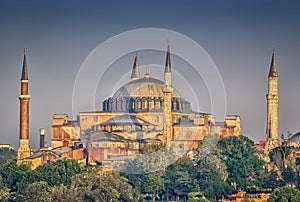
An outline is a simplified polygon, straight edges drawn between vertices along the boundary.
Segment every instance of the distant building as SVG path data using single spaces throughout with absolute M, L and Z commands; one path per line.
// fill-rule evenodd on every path
M 13 146 L 12 148 L 10 144 L 0 144 L 0 149 L 1 149 L 5 148 L 14 150 Z

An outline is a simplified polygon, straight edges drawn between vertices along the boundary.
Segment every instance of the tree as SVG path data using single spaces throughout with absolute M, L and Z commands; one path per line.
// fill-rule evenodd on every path
M 39 181 L 41 182 L 35 182 L 30 184 L 23 190 L 20 192 L 22 193 L 17 196 L 17 201 L 28 202 L 50 202 L 52 201 L 51 192 L 50 194 L 51 188 L 47 183 L 48 182 Z
M 11 192 L 18 192 L 28 185 L 29 184 L 35 181 L 36 178 L 28 166 L 24 165 L 17 165 L 16 162 L 7 162 L 1 167 L 0 172 L 2 179 L 3 184 L 8 188 L 9 188 Z
M 219 141 L 218 145 L 220 149 L 220 155 L 221 159 L 226 165 L 229 176 L 228 177 L 228 183 L 236 183 L 237 185 L 245 190 L 247 186 L 262 186 L 261 176 L 263 172 L 263 166 L 264 162 L 258 158 L 257 152 L 254 147 L 254 142 L 248 138 L 244 136 L 233 136 L 231 137 L 223 138 Z
M 217 155 L 213 154 L 209 154 L 204 158 L 199 160 L 198 163 L 197 167 L 198 171 L 198 175 L 197 178 L 200 186 L 200 190 L 203 191 L 204 195 L 208 198 L 213 199 L 220 198 L 221 196 L 226 194 L 230 188 L 227 183 L 226 181 L 228 177 L 227 167 L 226 167 L 225 163 L 221 161 Z
M 279 176 L 278 177 L 278 172 L 273 170 L 268 173 L 266 171 L 265 175 L 263 187 L 266 188 L 271 188 L 273 190 L 276 188 L 281 187 L 283 183 Z
M 165 177 L 165 187 L 168 194 L 179 196 L 179 195 L 186 196 L 189 192 L 198 191 L 199 191 L 199 186 L 195 178 L 197 173 L 192 161 L 187 157 L 182 157 L 173 164 L 168 167 L 165 174 L 164 179 Z
M 294 170 L 296 170 L 296 161 L 294 152 L 293 148 L 285 145 L 277 147 L 276 147 L 271 150 L 269 154 L 270 161 L 273 162 L 282 172 L 285 168 L 289 167 L 293 169 Z
M 8 201 L 7 200 L 9 196 L 9 192 L 10 190 L 4 185 L 2 181 L 2 177 L 0 175 L 0 202 L 4 201 Z
M 157 195 L 163 192 L 164 190 L 164 180 L 159 173 L 149 173 L 151 174 L 143 175 L 142 177 L 141 192 L 144 194 L 149 194 L 152 196 L 152 200 L 154 200 L 156 195 Z
M 272 193 L 267 201 L 268 202 L 299 202 L 300 200 L 300 191 L 298 189 L 290 187 L 283 187 L 273 192 Z
M 100 172 L 97 170 L 90 170 L 90 171 L 76 175 L 72 178 L 70 187 L 68 191 L 72 193 L 73 201 L 83 200 L 86 201 L 122 201 L 127 202 L 136 200 L 133 195 L 133 190 L 129 183 L 128 185 L 127 179 L 121 176 L 114 172 Z
M 43 181 L 47 182 L 50 186 L 60 185 L 61 184 L 66 185 L 70 185 L 71 181 L 71 177 L 82 172 L 80 165 L 77 161 L 73 160 L 57 160 L 57 161 L 42 165 L 37 168 L 34 171 L 37 177 L 36 181 Z
M 133 159 L 127 162 L 122 166 L 116 169 L 120 172 L 126 174 L 146 174 L 154 172 L 161 172 L 161 173 L 165 172 L 166 168 L 173 163 L 178 159 L 174 151 L 162 145 L 158 145 L 152 144 L 154 145 L 147 145 L 142 148 L 142 152 L 143 154 L 137 156 Z
M 292 168 L 288 167 L 289 168 L 284 169 L 282 173 L 282 176 L 283 180 L 286 185 L 295 185 L 297 180 L 297 177 L 296 172 L 294 172 Z
M 10 160 L 13 160 L 14 159 L 16 155 L 16 151 L 14 149 L 8 148 L 0 148 L 0 165 L 1 165 Z

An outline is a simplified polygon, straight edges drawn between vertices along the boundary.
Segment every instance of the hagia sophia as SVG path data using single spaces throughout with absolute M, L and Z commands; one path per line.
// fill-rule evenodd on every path
M 224 122 L 216 122 L 212 114 L 197 112 L 193 111 L 191 103 L 180 95 L 178 91 L 172 86 L 172 71 L 170 46 L 168 43 L 166 54 L 165 67 L 163 72 L 164 76 L 164 81 L 151 77 L 148 67 L 145 76 L 140 75 L 138 60 L 138 54 L 136 53 L 133 64 L 130 81 L 118 89 L 113 95 L 102 102 L 102 110 L 80 112 L 77 120 L 69 120 L 68 114 L 54 114 L 52 123 L 51 148 L 45 148 L 43 135 L 41 138 L 40 150 L 33 152 L 29 146 L 29 104 L 30 100 L 28 72 L 26 58 L 26 50 L 25 48 L 21 78 L 20 111 L 20 143 L 17 160 L 18 164 L 27 164 L 33 169 L 47 162 L 62 158 L 75 159 L 79 161 L 98 164 L 120 162 L 135 156 L 139 154 L 139 149 L 146 144 L 163 144 L 169 147 L 176 147 L 186 151 L 195 151 L 205 136 L 211 132 L 212 128 L 217 129 L 222 137 L 237 136 L 242 135 L 241 120 L 238 115 L 227 115 Z M 268 79 L 267 109 L 267 123 L 266 134 L 267 138 L 263 149 L 266 154 L 273 148 L 279 145 L 278 138 L 278 76 L 276 68 L 274 52 L 273 53 Z

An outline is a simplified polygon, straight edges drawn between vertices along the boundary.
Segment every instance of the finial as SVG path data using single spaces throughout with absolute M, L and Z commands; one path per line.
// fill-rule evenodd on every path
M 24 55 L 26 55 L 26 48 L 24 48 Z
M 170 39 L 168 37 L 167 42 L 168 47 L 170 44 Z
M 149 78 L 150 77 L 149 70 L 149 65 L 147 63 L 146 67 L 146 71 L 145 78 Z

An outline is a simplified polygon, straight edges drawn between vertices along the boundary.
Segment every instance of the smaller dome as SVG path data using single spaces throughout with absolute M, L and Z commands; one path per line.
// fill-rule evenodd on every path
M 300 145 L 300 132 L 297 133 L 293 135 L 293 136 L 289 138 L 289 141 L 297 144 Z

